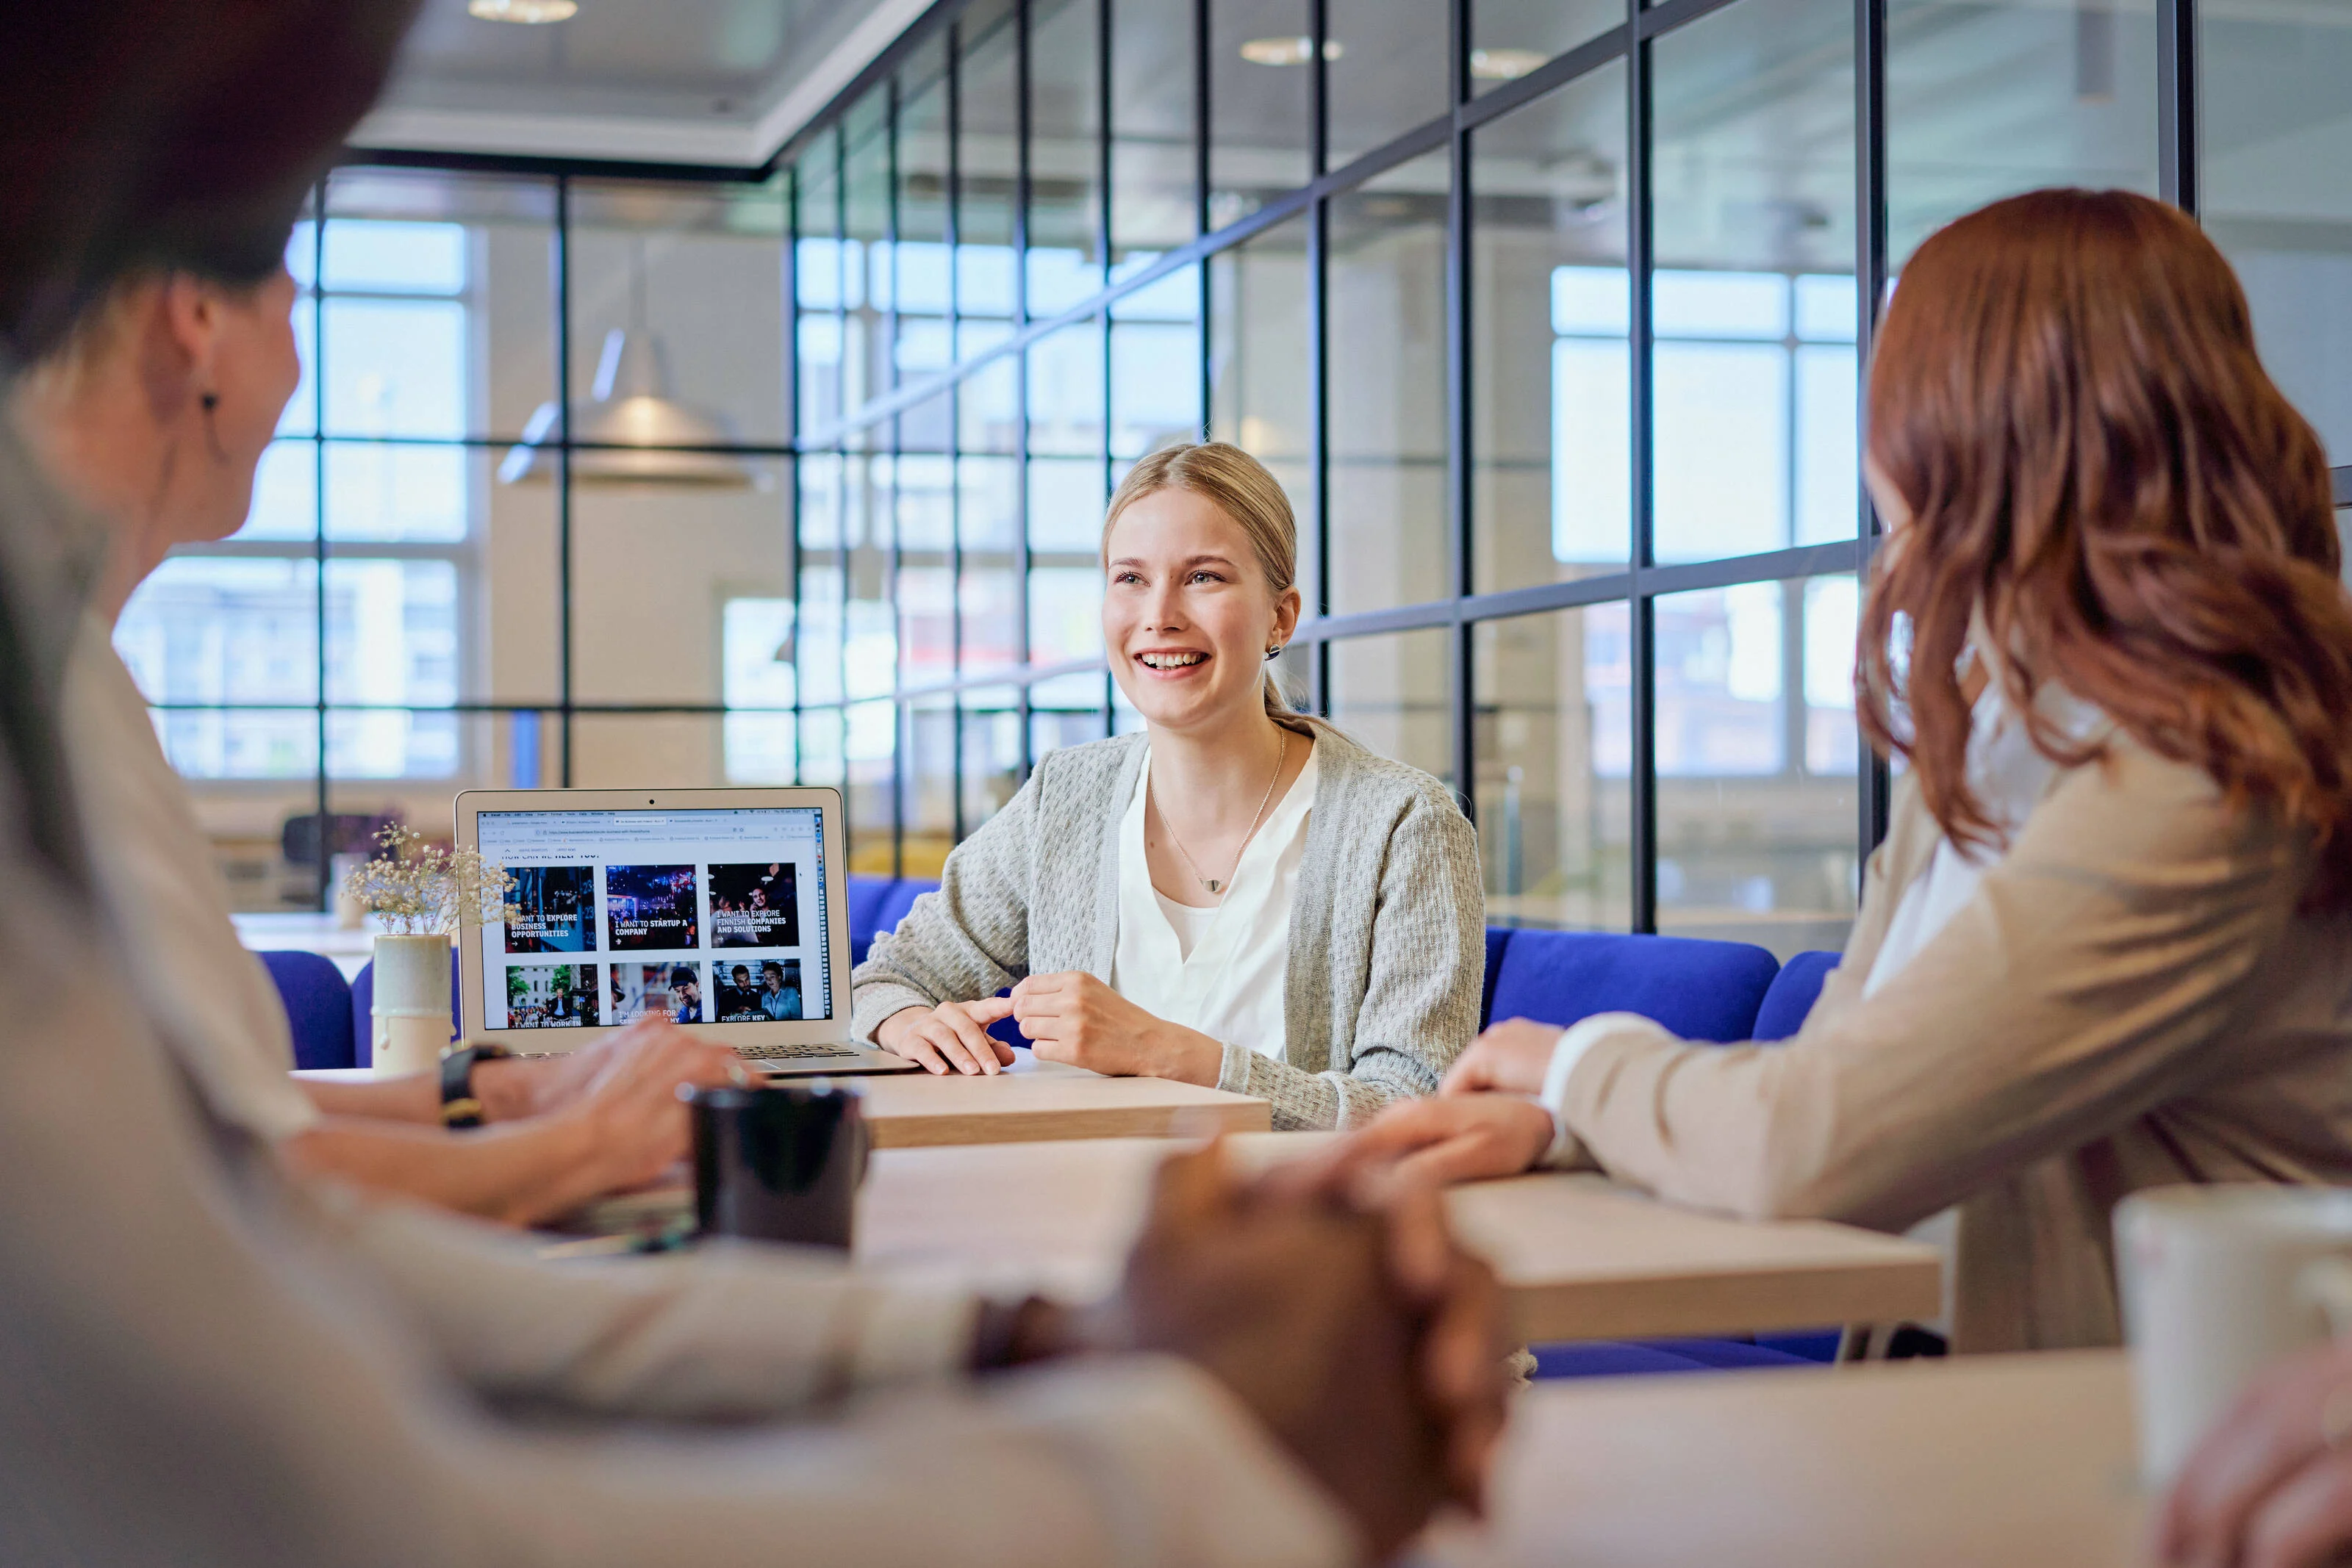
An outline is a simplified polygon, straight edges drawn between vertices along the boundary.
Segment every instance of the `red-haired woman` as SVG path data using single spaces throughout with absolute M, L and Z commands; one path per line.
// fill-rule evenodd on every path
M 2244 296 L 2220 253 L 2179 211 L 2130 193 L 2051 190 L 2003 201 L 1953 223 L 1916 252 L 1890 306 L 1870 378 L 1867 476 L 1890 533 L 1873 573 L 1859 664 L 1859 713 L 1874 744 L 1907 762 L 1846 954 L 1798 1035 L 1782 1047 L 1691 1045 L 1630 1014 L 1596 1017 L 1566 1030 L 1517 1019 L 1491 1027 L 1449 1073 L 1443 1098 L 1398 1107 L 1366 1134 L 1454 1180 L 1549 1163 L 1591 1166 L 1676 1200 L 1754 1216 L 1822 1216 L 1896 1229 L 1958 1204 L 1953 1339 L 1961 1350 L 2112 1343 L 2118 1335 L 2107 1217 L 2125 1193 L 2165 1182 L 2352 1182 L 2352 629 L 2323 448 L 2259 364 Z

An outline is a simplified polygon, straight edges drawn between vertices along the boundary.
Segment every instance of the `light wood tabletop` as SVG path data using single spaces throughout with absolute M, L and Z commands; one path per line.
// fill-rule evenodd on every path
M 1463 1237 L 1495 1263 L 1506 1287 L 1516 1333 L 1529 1342 L 1739 1333 L 1933 1317 L 1939 1308 L 1940 1258 L 1932 1247 L 1846 1227 L 1815 1222 L 1745 1222 L 1664 1205 L 1591 1176 L 1540 1175 L 1454 1188 L 1448 1200 Z M 1109 1291 L 1141 1214 L 1153 1168 L 1169 1150 L 1164 1141 L 1128 1139 L 878 1150 L 860 1201 L 857 1256 L 871 1264 L 938 1266 L 1003 1289 L 1035 1289 L 1083 1300 Z M 1240 1158 L 1258 1163 L 1310 1149 L 1328 1134 L 1262 1134 L 1232 1140 Z
M 1820 1375 L 1780 1371 L 1539 1384 L 1520 1397 L 1497 1471 L 1494 1523 L 1483 1532 L 1440 1529 L 1419 1559 L 1436 1568 L 1496 1568 L 1575 1563 L 1580 1568 L 1681 1568 L 1709 1563 L 1752 1568 L 2117 1568 L 2138 1563 L 2150 1502 L 2136 1481 L 2131 1387 L 2123 1353 L 2092 1352 L 1848 1365 Z
M 864 1075 L 849 1079 L 864 1093 L 863 1112 L 876 1148 L 1049 1140 L 1205 1135 L 1213 1132 L 1264 1132 L 1270 1126 L 1270 1105 L 1265 1100 L 1167 1080 L 1104 1076 L 1082 1069 L 1037 1060 L 1027 1050 L 1018 1050 L 1013 1066 L 994 1076 L 933 1075 L 928 1072 Z M 372 1082 L 371 1069 L 306 1070 L 295 1076 L 326 1082 Z
M 994 1076 L 936 1075 L 928 1072 L 863 1076 L 855 1080 L 865 1096 L 863 1109 L 876 1148 L 1130 1137 L 1154 1138 L 1183 1134 L 1265 1132 L 1270 1125 L 1270 1104 L 1264 1100 L 1170 1080 L 1136 1077 L 1107 1077 L 1078 1068 L 1037 1060 L 1026 1050 L 1016 1050 L 1013 1066 Z

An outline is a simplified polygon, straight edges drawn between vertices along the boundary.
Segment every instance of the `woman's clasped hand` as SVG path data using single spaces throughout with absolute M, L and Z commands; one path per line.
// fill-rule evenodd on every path
M 1217 1082 L 1223 1045 L 1205 1034 L 1153 1015 L 1089 973 L 1072 971 L 1026 977 L 1012 989 L 1013 1015 L 1038 1057 L 1110 1075 L 1148 1075 L 1213 1086 Z
M 990 1027 L 1011 1017 L 1037 1057 L 1113 1076 L 1151 1076 L 1215 1085 L 1223 1058 L 1223 1045 L 1205 1034 L 1159 1018 L 1083 970 L 1029 976 L 1013 986 L 1008 997 L 944 1003 L 929 1009 L 908 1009 L 889 1019 L 876 1031 L 878 1044 L 920 1063 L 934 1073 L 995 1074 L 1016 1061 L 1012 1048 L 988 1033 Z

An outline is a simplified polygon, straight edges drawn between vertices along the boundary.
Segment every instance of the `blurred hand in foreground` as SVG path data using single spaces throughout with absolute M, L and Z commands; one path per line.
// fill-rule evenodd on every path
M 2159 1561 L 2185 1568 L 2318 1568 L 2352 1560 L 2352 1340 L 2344 1340 L 2292 1357 L 2261 1377 L 2189 1458 L 2159 1515 L 2155 1545 Z
M 690 1151 L 690 1120 L 678 1091 L 688 1086 L 705 1088 L 755 1082 L 755 1077 L 732 1050 L 698 1041 L 667 1019 L 648 1017 L 577 1055 L 596 1054 L 584 1081 L 570 1090 L 569 1101 L 551 1114 L 551 1122 L 576 1123 L 591 1158 L 596 1191 L 623 1191 L 648 1185 Z
M 1438 1195 L 1341 1149 L 1246 1181 L 1231 1171 L 1220 1145 L 1170 1158 L 1160 1170 L 1146 1225 L 1130 1256 L 1120 1293 L 1079 1331 L 1091 1346 L 1174 1354 L 1198 1364 L 1229 1387 L 1355 1521 L 1377 1561 L 1391 1556 L 1447 1501 L 1480 1510 L 1489 1459 L 1505 1416 L 1505 1338 L 1494 1273 L 1452 1240 Z
M 697 1040 L 666 1019 L 648 1016 L 575 1051 L 544 1057 L 509 1058 L 478 1062 L 474 1070 L 474 1085 L 485 1109 L 485 1119 L 494 1123 L 546 1114 L 577 1105 L 601 1087 L 610 1092 L 613 1072 L 628 1063 L 639 1063 L 678 1074 L 676 1082 L 705 1087 L 748 1080 L 742 1061 L 730 1048 Z

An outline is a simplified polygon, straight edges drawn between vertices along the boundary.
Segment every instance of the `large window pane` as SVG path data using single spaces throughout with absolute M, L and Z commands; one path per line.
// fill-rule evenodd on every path
M 2154 0 L 2099 0 L 2095 4 L 2049 5 L 2028 0 L 1888 0 L 1886 74 L 1889 249 L 1896 267 L 1934 227 L 1999 197 L 2052 185 L 2134 189 L 2154 194 L 2157 187 L 2157 52 Z
M 1010 800 L 1021 783 L 1024 751 L 1017 692 L 1008 687 L 973 689 L 961 695 L 961 785 L 964 830 L 968 834 L 988 820 Z
M 854 704 L 845 712 L 845 789 L 850 870 L 860 874 L 885 875 L 892 873 L 897 818 L 895 706 L 887 701 Z
M 1452 785 L 1454 769 L 1450 633 L 1442 628 L 1349 639 L 1332 643 L 1328 650 L 1328 716 L 1360 742 L 1379 754 L 1416 766 Z
M 1622 764 L 1612 774 L 1603 771 L 1602 755 L 1621 759 L 1630 751 L 1630 709 L 1624 703 L 1595 700 L 1614 688 L 1604 674 L 1625 648 L 1626 607 L 1614 604 L 1480 623 L 1473 631 L 1476 792 L 1488 924 L 1625 931 L 1631 925 L 1630 795 Z
M 316 564 L 310 560 L 177 557 L 168 559 L 134 591 L 115 629 L 114 644 L 149 701 L 158 704 L 312 704 L 318 700 L 318 605 Z M 235 770 L 225 764 L 196 769 L 212 775 Z
M 2352 78 L 2352 27 L 2344 15 L 2267 16 L 2210 7 L 2200 14 L 2203 120 L 2202 223 L 2230 257 L 2247 290 L 2264 366 L 2319 432 L 2336 465 L 2352 464 L 2352 194 L 2340 175 L 2352 162 L 2352 122 L 2344 85 Z
M 1658 888 L 1661 931 L 1755 942 L 1784 957 L 1797 950 L 1842 947 L 1854 908 L 1858 874 L 1855 791 L 1859 763 L 1852 715 L 1852 675 L 1857 601 L 1851 575 L 1663 596 L 1656 602 L 1656 712 L 1659 838 Z
M 901 71 L 898 136 L 897 244 L 875 269 L 883 297 L 897 310 L 897 338 L 891 366 L 896 385 L 934 378 L 952 363 L 952 330 L 950 320 L 951 256 L 948 248 L 948 141 L 945 37 L 942 33 L 919 47 Z M 940 396 L 898 417 L 900 449 L 944 451 L 950 433 L 948 399 Z
M 964 674 L 1011 668 L 1027 662 L 1021 625 L 1024 593 L 1016 552 L 1021 535 L 1021 493 L 1024 478 L 1016 458 L 970 456 L 959 461 L 959 520 L 962 549 L 958 601 L 961 627 L 961 669 Z
M 1019 171 L 1019 104 L 1017 88 L 1018 16 L 1005 0 L 982 0 L 967 8 L 958 21 L 957 35 L 961 47 L 957 283 L 959 309 L 966 316 L 1003 319 L 1015 313 L 1017 258 L 1013 251 Z M 978 342 L 969 338 L 959 341 L 960 351 L 969 352 Z
M 790 599 L 772 596 L 750 596 L 727 599 L 721 612 L 722 698 L 730 709 L 722 727 L 726 777 L 730 784 L 790 784 L 794 779 L 797 760 L 793 719 L 789 711 L 797 694 L 797 671 L 793 662 L 795 603 Z
M 1036 0 L 1031 14 L 1031 200 L 1027 258 L 1030 314 L 1055 315 L 1101 290 L 1106 261 L 1099 244 L 1104 216 L 1098 148 L 1100 127 L 1096 0 Z
M 1209 61 L 1211 80 L 1209 220 L 1212 229 L 1225 226 L 1254 212 L 1274 195 L 1307 183 L 1311 179 L 1307 67 L 1312 51 L 1307 5 L 1300 0 L 1209 0 Z
M 850 701 L 891 696 L 898 674 L 897 613 L 894 602 L 892 529 L 895 519 L 895 463 L 888 455 L 850 456 L 845 460 L 845 507 L 848 527 L 848 598 L 844 661 L 845 696 Z M 868 716 L 862 729 L 853 722 L 853 740 L 870 736 L 874 721 Z
M 1473 135 L 1474 575 L 1477 591 L 1492 591 L 1623 569 L 1631 557 L 1629 288 L 1626 268 L 1624 69 L 1612 64 L 1482 128 Z
M 1445 154 L 1419 158 L 1334 201 L 1329 220 L 1329 447 L 1332 610 L 1343 613 L 1441 597 L 1451 590 L 1445 494 L 1445 211 L 1450 183 Z
M 740 596 L 786 597 L 792 592 L 792 558 L 785 510 L 792 466 L 774 458 L 741 459 L 747 481 L 739 486 L 576 485 L 572 497 L 572 664 L 574 697 L 589 701 L 715 704 L 722 693 L 719 626 L 723 604 Z M 845 500 L 839 460 L 805 460 L 802 525 L 817 573 L 830 569 L 831 618 L 839 622 L 840 567 L 828 549 L 840 542 Z M 849 511 L 850 539 L 860 542 L 869 522 L 861 507 Z M 814 581 L 804 573 L 803 595 L 813 595 Z
M 954 467 L 951 459 L 936 455 L 901 456 L 898 465 L 898 523 L 900 550 L 896 597 L 900 682 L 905 688 L 938 685 L 954 677 L 956 654 L 953 616 Z
M 905 750 L 902 759 L 904 827 L 900 848 L 903 875 L 936 878 L 956 841 L 956 758 L 958 713 L 951 697 L 936 695 L 918 699 L 908 706 L 901 737 Z
M 246 520 L 235 538 L 240 541 L 311 539 L 320 526 L 318 512 L 318 470 L 320 450 L 312 441 L 279 439 L 266 448 L 257 470 L 251 506 Z
M 1202 431 L 1202 340 L 1199 322 L 1201 275 L 1197 266 L 1185 267 L 1113 303 L 1110 331 L 1108 445 L 1117 474 L 1123 474 L 1127 461 L 1175 441 L 1197 439 Z
M 862 267 L 854 267 L 842 242 L 837 131 L 821 133 L 793 168 L 792 214 L 795 239 L 790 272 L 797 307 L 795 345 L 798 376 L 794 402 L 797 427 L 803 433 L 829 428 L 843 416 L 845 406 L 844 302 L 855 295 L 862 298 Z
M 1748 0 L 1661 37 L 1654 50 L 1655 147 L 1653 400 L 1653 517 L 1657 560 L 1707 559 L 1780 548 L 1797 541 L 1800 507 L 1812 521 L 1841 509 L 1820 456 L 1852 443 L 1853 401 L 1800 399 L 1800 342 L 1810 335 L 1852 341 L 1853 329 L 1818 308 L 1821 295 L 1852 275 L 1854 248 L 1852 11 L 1800 0 Z M 1806 429 L 1800 416 L 1830 420 L 1828 429 Z M 1801 468 L 1814 487 L 1800 500 Z M 1799 317 L 1801 292 L 1812 314 Z
M 329 434 L 514 437 L 553 396 L 555 357 L 552 332 L 553 186 L 546 179 L 472 176 L 429 171 L 346 168 L 329 177 L 322 276 L 312 278 L 311 231 L 299 228 L 289 256 L 299 261 L 298 278 L 322 292 L 323 342 L 312 341 L 310 302 L 297 308 L 297 328 L 307 363 L 324 375 Z M 307 429 L 310 410 L 305 406 L 289 415 Z
M 1308 399 L 1309 345 L 1307 329 L 1306 225 L 1296 218 L 1276 226 L 1248 243 L 1211 256 L 1210 420 L 1212 438 L 1239 445 L 1265 464 L 1284 487 L 1296 511 L 1300 533 L 1300 586 L 1311 614 L 1318 601 L 1309 451 L 1311 409 Z
M 326 572 L 328 702 L 380 706 L 446 706 L 458 696 L 458 575 L 454 562 L 431 560 L 331 559 Z
M 894 300 L 895 255 L 890 243 L 894 189 L 891 175 L 887 101 L 882 87 L 870 89 L 844 117 L 845 256 L 864 261 L 864 287 L 845 304 L 845 402 L 851 413 L 894 390 L 893 344 L 888 336 L 888 311 Z
M 1393 0 L 1326 0 L 1328 121 L 1327 166 L 1336 169 L 1448 110 L 1448 6 L 1441 4 L 1395 4 Z
M 1193 35 L 1192 8 L 1168 5 L 1160 0 L 1112 0 L 1110 14 L 1113 82 L 1110 216 L 1114 256 L 1159 251 L 1190 242 L 1197 233 L 1197 200 L 1193 155 Z
M 784 324 L 779 259 L 784 212 L 773 187 L 580 181 L 573 183 L 570 241 L 572 413 L 574 442 L 645 442 L 691 446 L 780 443 L 787 434 L 782 346 Z M 842 363 L 851 402 L 871 388 L 861 343 L 852 343 Z M 657 423 L 639 397 L 665 399 L 670 410 Z M 604 460 L 576 457 L 574 472 L 595 471 Z
M 1483 92 L 1528 73 L 1545 61 L 1625 21 L 1625 6 L 1617 0 L 1470 0 L 1473 51 L 1469 61 L 1473 92 Z

